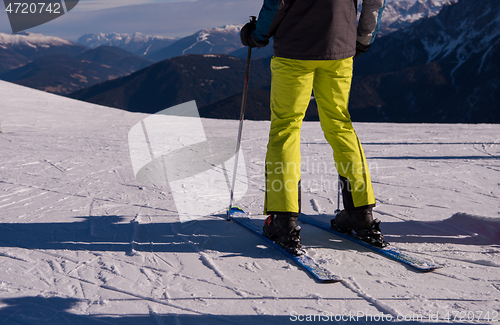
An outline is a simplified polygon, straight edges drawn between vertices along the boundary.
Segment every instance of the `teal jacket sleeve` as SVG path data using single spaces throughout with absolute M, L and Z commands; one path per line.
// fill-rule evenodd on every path
M 357 30 L 357 41 L 364 45 L 368 45 L 372 44 L 380 28 L 380 22 L 382 17 L 382 13 L 385 7 L 386 1 L 384 0 L 364 0 L 362 4 L 362 10 Z
M 270 35 L 269 31 L 276 14 L 280 6 L 280 0 L 264 0 L 264 2 L 258 17 L 257 22 L 256 28 L 253 33 L 254 38 L 256 41 L 263 42 L 268 40 L 272 35 Z

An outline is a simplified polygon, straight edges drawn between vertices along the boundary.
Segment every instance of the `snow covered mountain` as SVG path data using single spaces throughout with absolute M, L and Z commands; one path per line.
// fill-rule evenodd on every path
M 373 65 L 364 67 L 363 73 L 386 72 L 429 63 L 435 61 L 444 63 L 453 73 L 467 62 L 476 61 L 476 54 L 481 54 L 479 64 L 491 57 L 490 51 L 495 49 L 495 45 L 500 39 L 500 9 L 497 0 L 460 0 L 455 3 L 445 5 L 437 16 L 417 21 L 410 26 L 377 41 L 364 58 L 375 56 L 382 60 L 381 64 Z M 481 74 L 481 69 L 476 71 Z
M 500 122 L 500 93 L 498 89 L 500 81 L 500 7 L 497 0 L 461 0 L 455 3 L 445 5 L 438 15 L 417 21 L 410 26 L 390 34 L 377 40 L 369 51 L 355 61 L 355 74 L 360 78 L 353 83 L 353 108 L 364 109 L 363 115 L 379 120 L 386 118 L 391 121 L 400 120 L 415 121 Z
M 376 217 L 382 220 L 381 229 L 393 247 L 445 266 L 436 272 L 420 273 L 310 225 L 302 225 L 301 237 L 309 255 L 330 271 L 345 278 L 341 283 L 317 283 L 283 255 L 264 241 L 233 222 L 225 221 L 223 211 L 189 222 L 181 223 L 170 187 L 145 186 L 135 180 L 128 148 L 127 135 L 131 127 L 151 116 L 91 104 L 0 81 L 1 162 L 0 167 L 0 320 L 5 324 L 56 325 L 79 324 L 153 325 L 164 324 L 202 325 L 319 324 L 394 324 L 373 319 L 388 318 L 399 319 L 401 324 L 451 324 L 454 316 L 469 319 L 460 323 L 493 324 L 498 317 L 500 293 L 500 230 L 499 143 L 500 125 L 354 123 L 365 150 L 377 199 Z M 327 222 L 336 208 L 337 177 L 330 148 L 324 138 L 318 122 L 304 122 L 302 129 L 302 213 Z M 257 225 L 263 225 L 264 177 L 265 154 L 269 122 L 246 121 L 242 135 L 242 150 L 246 161 L 249 189 L 246 195 L 235 203 L 250 213 Z M 201 119 L 207 138 L 237 138 L 238 121 Z M 197 204 L 204 205 L 212 199 L 210 193 Z M 334 322 L 349 317 L 359 322 Z M 297 321 L 307 317 L 321 322 Z
M 387 2 L 382 17 L 380 30 L 378 35 L 383 36 L 407 26 L 420 19 L 427 17 L 431 17 L 437 14 L 445 3 L 449 3 L 449 0 L 418 0 L 414 2 L 403 0 L 401 1 L 397 1 Z
M 145 57 L 151 60 L 158 61 L 186 54 L 228 54 L 243 47 L 240 40 L 239 33 L 240 30 L 243 25 L 227 25 L 218 28 L 204 29 L 192 35 L 179 40 L 167 47 L 150 53 Z
M 20 50 L 30 48 L 34 50 L 47 49 L 47 48 L 63 46 L 70 46 L 75 45 L 74 43 L 64 39 L 58 37 L 48 36 L 42 34 L 38 34 L 27 32 L 23 32 L 15 34 L 10 34 L 0 33 L 0 47 L 4 48 L 8 46 L 19 49 Z
M 166 37 L 145 35 L 141 33 L 128 34 L 120 33 L 94 33 L 92 34 L 85 34 L 78 39 L 78 43 L 91 48 L 95 48 L 101 46 L 114 46 L 119 47 L 135 54 L 143 56 L 162 48 L 169 46 L 176 41 L 176 38 L 172 38 Z
M 73 57 L 85 52 L 88 48 L 82 45 L 71 42 L 61 38 L 26 32 L 16 34 L 10 34 L 0 33 L 0 73 L 22 66 L 35 59 L 47 55 L 67 55 Z

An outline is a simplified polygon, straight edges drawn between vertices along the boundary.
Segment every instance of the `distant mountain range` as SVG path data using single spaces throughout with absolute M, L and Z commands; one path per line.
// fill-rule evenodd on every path
M 240 30 L 243 25 L 227 25 L 220 27 L 201 30 L 189 36 L 181 38 L 169 38 L 153 36 L 146 36 L 139 33 L 131 34 L 119 34 L 115 33 L 103 34 L 86 34 L 78 39 L 78 43 L 93 48 L 104 45 L 115 46 L 157 62 L 174 57 L 189 54 L 231 54 L 235 51 L 243 48 L 239 35 Z
M 77 57 L 80 59 L 95 62 L 103 65 L 121 69 L 127 74 L 140 70 L 154 63 L 154 62 L 117 47 L 113 46 L 107 46 L 103 45 L 91 50 L 85 52 Z
M 243 47 L 240 40 L 239 33 L 242 25 L 227 25 L 220 28 L 204 29 L 190 36 L 181 39 L 175 42 L 171 45 L 165 48 L 152 52 L 144 57 L 154 61 L 159 61 L 170 58 L 187 54 L 229 54 Z
M 93 49 L 55 37 L 47 37 L 43 35 L 27 33 L 14 35 L 0 34 L 0 59 L 0 79 L 37 89 L 60 94 L 68 94 L 82 88 L 91 86 L 107 80 L 126 75 L 150 65 L 154 62 L 141 57 L 117 47 L 103 46 Z
M 434 0 L 422 1 L 411 2 L 405 1 L 388 3 L 383 18 L 382 30 L 388 33 L 378 38 L 369 51 L 355 60 L 350 106 L 353 121 L 421 122 L 489 122 L 500 123 L 500 91 L 500 7 L 495 0 L 460 0 L 454 3 Z M 93 49 L 61 39 L 35 34 L 14 35 L 0 34 L 0 78 L 39 89 L 64 94 L 86 101 L 133 111 L 153 113 L 176 104 L 195 99 L 203 117 L 238 118 L 247 49 L 240 46 L 238 32 L 242 25 L 229 25 L 219 28 L 206 29 L 154 51 L 153 43 L 161 40 L 136 34 L 132 37 L 122 34 L 87 36 L 88 45 L 113 44 L 132 49 L 148 49 L 146 55 L 139 56 L 114 46 L 103 46 Z M 253 51 L 253 56 L 247 114 L 246 118 L 259 120 L 270 119 L 268 110 L 270 81 L 269 61 L 272 50 L 271 44 L 265 48 Z M 312 99 L 307 119 L 317 119 L 316 105 Z M 161 61 L 155 64 L 147 58 Z
M 8 34 L 0 33 L 0 73 L 6 72 L 12 69 L 17 68 L 26 64 L 37 58 L 48 55 L 60 55 L 77 56 L 89 49 L 79 44 L 76 44 L 61 38 L 24 32 L 17 34 Z
M 166 47 L 176 42 L 177 38 L 171 38 L 159 36 L 144 35 L 141 33 L 128 34 L 110 33 L 105 34 L 103 33 L 95 33 L 93 34 L 86 34 L 80 37 L 77 42 L 87 47 L 94 48 L 101 46 L 111 46 L 118 47 L 140 56 L 145 56 L 153 52 Z
M 226 54 L 241 57 L 246 57 L 246 51 L 240 43 L 239 32 L 243 24 L 240 25 L 228 25 L 221 27 L 201 30 L 191 35 L 177 40 L 143 35 L 138 32 L 132 35 L 111 33 L 107 34 L 88 34 L 79 38 L 78 43 L 92 48 L 97 46 L 104 45 L 116 46 L 139 55 L 144 55 L 147 59 L 158 61 L 186 54 Z M 386 35 L 401 28 L 409 26 L 413 22 L 419 19 L 432 16 L 438 13 L 443 4 L 449 0 L 418 0 L 414 2 L 404 0 L 387 3 L 384 11 L 379 35 Z M 254 51 L 254 58 L 260 58 L 273 56 L 272 43 L 267 47 Z
M 97 63 L 61 55 L 51 55 L 42 57 L 31 62 L 26 65 L 0 75 L 0 79 L 22 85 L 41 90 L 58 94 L 67 94 L 84 87 L 93 85 L 104 81 L 111 77 L 117 77 L 124 74 L 120 69 L 110 67 L 106 67 Z
M 63 94 L 104 81 L 127 74 L 147 66 L 154 61 L 158 61 L 186 54 L 227 54 L 243 58 L 247 56 L 247 50 L 240 44 L 239 33 L 242 25 L 228 25 L 218 28 L 204 29 L 192 35 L 179 39 L 139 34 L 107 33 L 87 34 L 78 38 L 78 44 L 59 38 L 30 33 L 21 33 L 16 35 L 0 34 L 0 79 L 13 82 L 43 90 Z M 387 3 L 382 22 L 381 34 L 406 26 L 415 19 L 436 14 L 444 0 L 429 0 L 423 2 L 419 0 L 414 3 L 407 1 Z M 253 58 L 263 58 L 273 56 L 272 39 L 271 44 L 264 48 L 253 51 Z M 53 66 L 55 59 L 46 58 L 38 62 L 34 61 L 49 55 L 67 56 L 63 60 L 64 64 Z M 143 60 L 112 48 L 117 47 L 142 57 Z M 88 52 L 85 56 L 79 57 L 85 52 L 99 47 L 98 52 Z M 82 65 L 81 59 L 94 63 L 91 65 Z M 84 67 L 88 67 L 90 71 L 85 71 Z M 16 71 L 11 70 L 24 67 Z

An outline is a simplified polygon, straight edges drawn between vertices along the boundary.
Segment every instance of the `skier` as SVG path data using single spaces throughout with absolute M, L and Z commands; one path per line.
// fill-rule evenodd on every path
M 375 205 L 375 199 L 368 168 L 361 145 L 351 123 L 348 105 L 354 59 L 369 49 L 378 31 L 385 0 L 363 0 L 361 17 L 357 25 L 357 0 L 314 0 L 306 1 L 284 0 L 265 0 L 257 21 L 247 23 L 242 29 L 240 35 L 243 45 L 258 48 L 266 46 L 274 36 L 274 55 L 271 61 L 272 82 L 271 87 L 271 123 L 265 168 L 266 186 L 264 212 L 268 216 L 263 227 L 264 234 L 295 254 L 301 254 L 300 228 L 296 223 L 300 212 L 300 166 L 301 162 L 300 145 L 300 129 L 313 90 L 316 99 L 322 130 L 334 153 L 334 158 L 342 187 L 344 210 L 331 221 L 333 227 L 347 232 L 353 230 L 359 236 L 380 242 L 384 240 L 379 228 L 380 221 L 373 219 L 372 210 Z

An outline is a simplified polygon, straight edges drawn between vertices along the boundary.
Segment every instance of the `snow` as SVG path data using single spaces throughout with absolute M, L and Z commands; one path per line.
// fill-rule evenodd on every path
M 399 29 L 410 25 L 411 23 L 416 21 L 425 17 L 431 17 L 437 15 L 443 5 L 448 2 L 448 0 L 428 1 L 425 2 L 421 1 L 408 1 L 403 0 L 399 1 L 387 1 L 383 14 L 379 36 L 388 34 Z
M 454 35 L 449 35 L 446 31 L 442 30 L 438 31 L 439 37 L 432 39 L 426 37 L 421 39 L 422 44 L 428 54 L 428 62 L 438 59 L 438 60 L 449 56 L 453 56 L 453 62 L 454 66 L 451 71 L 452 84 L 455 84 L 454 74 L 473 54 L 482 52 L 484 51 L 477 74 L 481 73 L 484 61 L 490 51 L 495 45 L 500 35 L 500 12 L 495 12 L 490 8 L 485 8 L 479 17 L 474 19 L 466 19 L 460 22 L 460 25 L 454 31 Z M 487 21 L 487 25 L 478 24 L 479 21 Z M 443 27 L 441 20 L 436 21 Z
M 83 39 L 87 39 L 88 41 L 93 40 L 100 43 L 94 43 L 93 46 L 95 47 L 111 42 L 124 40 L 124 44 L 128 44 L 132 41 L 139 42 L 146 42 L 152 40 L 168 40 L 173 38 L 159 36 L 145 35 L 139 32 L 133 33 L 134 34 L 116 33 L 112 32 L 106 34 L 102 33 L 86 34 L 81 37 Z
M 36 46 L 44 45 L 48 45 L 48 44 L 57 46 L 66 45 L 73 45 L 73 43 L 64 39 L 58 37 L 46 36 L 46 35 L 27 32 L 15 34 L 10 34 L 0 33 L 0 45 L 6 45 L 15 46 L 24 45 L 36 48 Z
M 149 45 L 144 52 L 144 53 L 141 54 L 145 56 L 146 55 L 147 55 L 151 47 L 151 45 Z
M 268 324 L 286 324 L 306 318 L 349 316 L 366 324 L 380 324 L 373 315 L 432 323 L 435 318 L 473 316 L 476 323 L 489 323 L 500 311 L 500 125 L 354 123 L 369 162 L 377 201 L 375 213 L 388 240 L 401 250 L 446 266 L 431 273 L 421 273 L 309 225 L 302 225 L 302 239 L 309 255 L 346 280 L 332 284 L 317 283 L 277 251 L 238 225 L 224 221 L 223 211 L 181 224 L 169 187 L 144 186 L 135 180 L 128 149 L 127 136 L 130 129 L 148 116 L 85 103 L 0 81 L 0 121 L 3 131 L 0 135 L 0 205 L 2 222 L 0 226 L 0 319 L 9 324 Z M 303 185 L 302 209 L 305 214 L 325 220 L 336 208 L 336 175 L 333 171 L 332 152 L 316 122 L 305 122 L 302 129 Z M 246 162 L 249 188 L 247 194 L 235 203 L 250 213 L 260 225 L 262 219 L 265 150 L 270 122 L 245 121 L 242 142 Z M 238 121 L 202 119 L 207 137 L 236 137 Z
M 212 66 L 213 71 L 214 70 L 219 70 L 228 69 L 231 67 L 229 66 Z
M 240 32 L 240 31 L 243 26 L 242 24 L 237 25 L 233 25 L 229 24 L 221 27 L 217 27 L 212 29 L 214 31 L 222 33 L 227 33 L 232 34 L 236 33 L 236 34 Z
M 213 46 L 213 44 L 208 41 L 208 37 L 211 35 L 205 30 L 203 30 L 199 32 L 195 43 L 193 43 L 193 44 L 182 51 L 182 54 L 184 54 L 188 51 L 195 46 L 200 43 L 206 42 L 208 44 Z M 211 50 L 210 51 L 211 53 Z
M 481 62 L 477 72 L 476 75 L 480 75 L 485 61 L 487 59 L 490 52 L 494 47 L 495 46 L 490 46 L 483 55 L 481 59 Z
M 191 45 L 183 50 L 182 53 L 184 54 L 191 49 L 196 46 L 200 43 L 205 43 L 210 45 L 210 49 L 207 51 L 212 52 L 213 47 L 215 46 L 213 38 L 214 34 L 227 34 L 231 35 L 238 34 L 241 29 L 242 25 L 225 25 L 225 26 L 214 28 L 208 29 L 204 29 L 198 32 L 196 36 L 196 41 Z

